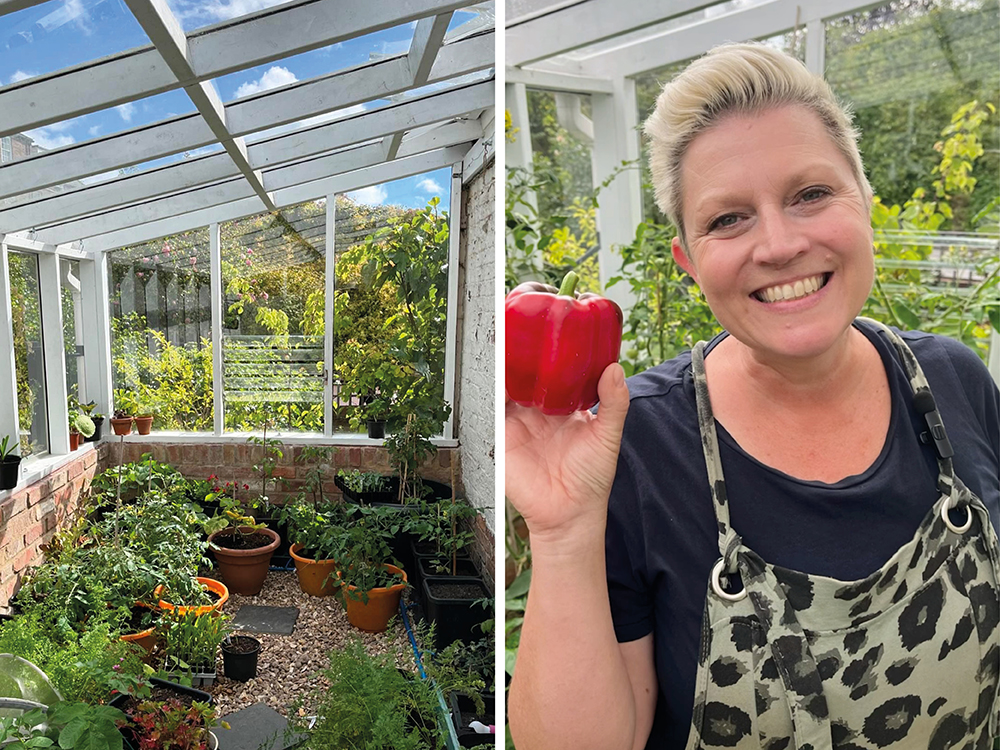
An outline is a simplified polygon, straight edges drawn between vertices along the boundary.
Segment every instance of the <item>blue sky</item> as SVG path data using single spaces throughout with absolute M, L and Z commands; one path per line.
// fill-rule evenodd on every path
M 122 0 L 50 0 L 42 4 L 0 17 L 0 87 L 149 44 L 149 40 Z M 223 102 L 367 62 L 374 57 L 402 53 L 408 49 L 414 24 L 406 24 L 215 79 L 214 83 Z M 50 150 L 196 111 L 184 90 L 175 90 L 27 132 L 39 146 Z M 277 5 L 276 0 L 167 0 L 186 32 Z M 388 202 L 408 206 L 422 205 L 438 185 L 447 195 L 448 169 L 441 172 L 365 190 L 364 202 Z M 460 11 L 453 15 L 451 30 L 475 17 L 475 13 Z M 183 160 L 186 155 L 179 154 L 139 166 L 143 169 Z M 363 104 L 321 118 L 330 119 L 364 110 Z M 189 154 L 194 156 L 221 148 L 217 144 Z M 87 181 L 101 181 L 116 176 L 109 173 Z M 384 105 L 385 101 L 369 103 L 368 108 Z M 291 130 L 297 125 L 288 125 L 281 130 Z

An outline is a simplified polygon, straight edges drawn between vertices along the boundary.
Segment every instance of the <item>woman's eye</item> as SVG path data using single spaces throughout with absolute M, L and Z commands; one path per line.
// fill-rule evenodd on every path
M 734 226 L 740 217 L 734 214 L 727 214 L 714 219 L 709 226 L 709 231 L 711 231 L 722 228 L 728 228 Z
M 829 194 L 825 188 L 809 188 L 801 194 L 801 199 L 807 202 L 819 200 L 820 198 Z

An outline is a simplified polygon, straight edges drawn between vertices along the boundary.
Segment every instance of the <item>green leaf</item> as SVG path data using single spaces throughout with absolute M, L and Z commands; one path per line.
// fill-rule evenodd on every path
M 506 596 L 508 599 L 520 597 L 527 594 L 529 589 L 532 570 L 529 568 L 520 573 L 506 590 Z
M 921 327 L 921 321 L 914 311 L 904 303 L 898 300 L 891 303 L 894 312 L 896 316 L 904 325 L 907 329 L 916 330 Z

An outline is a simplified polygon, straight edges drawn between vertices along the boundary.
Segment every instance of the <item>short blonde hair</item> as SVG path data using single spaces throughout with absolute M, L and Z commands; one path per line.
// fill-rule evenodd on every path
M 837 148 L 848 161 L 869 210 L 873 191 L 865 175 L 857 143 L 859 132 L 853 127 L 850 109 L 838 101 L 826 81 L 810 72 L 798 59 L 760 43 L 740 43 L 717 46 L 697 59 L 664 87 L 644 127 L 650 148 L 650 164 L 657 205 L 676 227 L 682 244 L 687 249 L 682 213 L 681 170 L 683 157 L 693 139 L 728 115 L 757 113 L 783 105 L 800 104 L 817 114 Z

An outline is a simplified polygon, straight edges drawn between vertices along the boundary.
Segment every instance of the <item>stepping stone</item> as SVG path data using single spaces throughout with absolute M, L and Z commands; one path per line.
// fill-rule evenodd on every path
M 288 750 L 299 746 L 307 736 L 303 734 L 286 736 L 287 720 L 264 702 L 260 702 L 223 717 L 222 720 L 227 721 L 232 729 L 215 728 L 214 731 L 219 740 L 219 750 Z
M 279 607 L 244 605 L 237 613 L 232 624 L 235 629 L 250 632 L 288 635 L 292 633 L 300 610 L 295 607 Z

